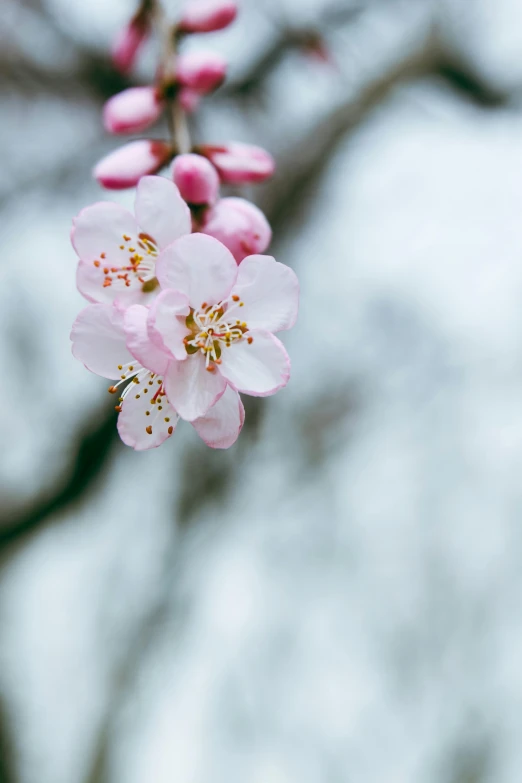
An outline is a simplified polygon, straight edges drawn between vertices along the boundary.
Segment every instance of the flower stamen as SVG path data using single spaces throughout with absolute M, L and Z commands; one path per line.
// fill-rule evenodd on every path
M 211 306 L 203 302 L 200 310 L 192 310 L 186 320 L 187 327 L 191 330 L 192 337 L 188 336 L 183 339 L 187 353 L 192 354 L 200 351 L 205 357 L 206 369 L 210 372 L 214 372 L 215 366 L 221 364 L 221 354 L 223 346 L 228 348 L 235 343 L 243 339 L 244 335 L 248 330 L 247 323 L 230 317 L 236 307 L 245 306 L 238 295 L 232 295 L 230 299 Z M 253 342 L 253 338 L 248 338 L 249 345 Z
M 148 234 L 140 233 L 135 246 L 127 246 L 123 244 L 119 245 L 120 250 L 129 255 L 120 266 L 103 267 L 104 278 L 102 283 L 103 289 L 112 286 L 117 280 L 126 287 L 130 287 L 136 279 L 141 285 L 144 292 L 153 291 L 157 284 L 155 273 L 155 263 L 159 252 L 155 241 Z M 92 264 L 97 268 L 101 268 L 101 261 L 97 258 Z M 125 243 L 131 242 L 131 236 L 121 235 Z M 101 253 L 99 258 L 104 259 L 107 253 Z

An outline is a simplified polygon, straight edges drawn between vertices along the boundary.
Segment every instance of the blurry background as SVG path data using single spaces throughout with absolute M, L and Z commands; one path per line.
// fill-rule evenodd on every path
M 74 288 L 76 259 L 68 240 L 71 217 L 87 204 L 106 197 L 131 205 L 134 193 L 104 194 L 89 175 L 94 162 L 120 142 L 105 136 L 99 119 L 103 101 L 129 83 L 111 69 L 107 47 L 134 9 L 133 0 L 2 0 L 0 7 L 0 194 L 2 259 L 0 265 L 0 781 L 15 783 L 521 783 L 522 765 L 522 4 L 516 0 L 372 0 L 243 0 L 241 17 L 229 31 L 190 42 L 228 53 L 231 79 L 196 115 L 194 138 L 212 143 L 233 139 L 261 143 L 276 155 L 279 175 L 266 187 L 250 192 L 274 224 L 273 254 L 296 269 L 303 287 L 300 319 L 285 341 L 293 360 L 292 382 L 278 397 L 248 402 L 246 427 L 236 447 L 225 453 L 208 450 L 187 425 L 159 450 L 136 454 L 119 443 L 106 381 L 90 374 L 71 357 L 68 334 L 83 301 Z M 153 71 L 154 52 L 149 49 L 135 79 L 144 83 Z M 330 64 L 313 55 L 318 36 L 329 53 Z

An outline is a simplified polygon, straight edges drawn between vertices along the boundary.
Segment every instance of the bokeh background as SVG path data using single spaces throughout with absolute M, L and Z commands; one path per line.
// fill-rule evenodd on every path
M 111 39 L 134 10 L 133 0 L 2 0 L 0 7 L 0 203 L 1 247 L 0 280 L 0 781 L 15 783 L 521 783 L 522 761 L 522 3 L 509 0 L 243 0 L 241 16 L 232 29 L 189 44 L 216 48 L 230 56 L 230 80 L 198 113 L 191 128 L 197 141 L 241 140 L 260 143 L 275 154 L 279 173 L 268 186 L 244 193 L 264 208 L 274 228 L 273 253 L 301 277 L 302 301 L 298 325 L 284 338 L 293 360 L 293 380 L 278 397 L 248 403 L 245 431 L 229 452 L 212 452 L 184 425 L 156 452 L 136 454 L 119 443 L 105 381 L 87 373 L 70 355 L 69 325 L 84 302 L 75 289 L 75 256 L 68 242 L 71 217 L 87 204 L 106 196 L 90 176 L 93 163 L 119 143 L 105 136 L 99 119 L 103 101 L 129 83 L 112 70 L 107 53 Z M 154 70 L 154 50 L 148 50 L 135 78 L 144 84 Z M 319 39 L 329 53 L 329 64 L 313 55 Z M 131 192 L 107 197 L 131 205 Z

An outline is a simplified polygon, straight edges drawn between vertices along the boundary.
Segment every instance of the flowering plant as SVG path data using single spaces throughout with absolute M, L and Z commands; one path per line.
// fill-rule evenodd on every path
M 155 85 L 130 88 L 110 99 L 104 109 L 104 125 L 111 134 L 142 132 L 167 112 L 172 136 L 168 141 L 148 139 L 133 141 L 97 163 L 94 174 L 103 187 L 117 189 L 137 186 L 134 214 L 113 202 L 100 202 L 86 208 L 74 219 L 71 240 L 78 257 L 77 288 L 90 303 L 79 315 L 72 330 L 73 354 L 91 371 L 116 382 L 108 390 L 118 395 L 118 430 L 123 441 L 139 451 L 157 446 L 172 435 L 180 417 L 191 423 L 209 447 L 226 448 L 235 443 L 245 418 L 239 393 L 267 397 L 285 386 L 290 376 L 290 360 L 275 332 L 292 328 L 298 313 L 298 282 L 292 269 L 263 254 L 271 241 L 271 230 L 262 212 L 245 198 L 220 197 L 220 185 L 262 182 L 274 172 L 274 161 L 264 149 L 237 142 L 221 145 L 191 145 L 186 114 L 195 110 L 202 96 L 219 87 L 226 74 L 226 61 L 212 53 L 178 54 L 178 47 L 187 35 L 218 30 L 233 22 L 238 8 L 232 0 L 191 0 L 176 23 L 170 25 L 158 0 L 143 0 L 137 13 L 118 37 L 113 52 L 114 65 L 126 73 L 131 69 L 145 40 L 157 29 L 163 40 L 163 53 Z M 172 161 L 171 179 L 156 174 Z

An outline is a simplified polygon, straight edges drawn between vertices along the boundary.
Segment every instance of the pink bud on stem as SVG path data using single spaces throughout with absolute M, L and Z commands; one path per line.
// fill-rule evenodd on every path
M 275 170 L 275 162 L 267 151 L 257 146 L 234 142 L 221 146 L 202 145 L 198 151 L 209 159 L 217 169 L 222 183 L 233 184 L 259 183 L 272 176 Z
M 115 95 L 106 102 L 103 112 L 103 120 L 105 129 L 111 134 L 138 133 L 146 129 L 158 119 L 163 110 L 163 102 L 159 94 L 158 88 L 151 86 L 129 88 Z
M 178 188 L 183 199 L 191 205 L 211 205 L 217 200 L 219 189 L 219 177 L 216 170 L 206 158 L 195 154 L 186 154 L 175 157 L 172 170 L 173 179 Z
M 152 3 L 148 0 L 144 0 L 141 7 L 137 13 L 123 29 L 119 33 L 114 42 L 112 49 L 112 60 L 115 67 L 123 74 L 128 74 L 134 66 L 140 50 L 150 34 L 151 28 L 151 17 Z
M 165 165 L 172 156 L 172 149 L 170 145 L 162 141 L 150 140 L 138 140 L 130 143 L 114 151 L 101 160 L 94 169 L 94 175 L 100 184 L 109 189 L 123 189 L 135 186 L 142 176 L 155 173 Z
M 227 63 L 225 59 L 217 53 L 200 51 L 179 55 L 176 62 L 176 78 L 179 84 L 203 95 L 218 88 L 226 77 Z
M 234 0 L 189 0 L 183 12 L 177 27 L 178 31 L 184 33 L 204 33 L 220 30 L 230 25 L 235 19 L 238 11 L 237 4 Z
M 248 255 L 264 253 L 270 243 L 272 235 L 271 229 L 263 213 L 253 204 L 241 198 L 225 198 L 218 201 L 216 205 L 206 213 L 201 231 L 219 240 L 230 250 L 238 264 Z

